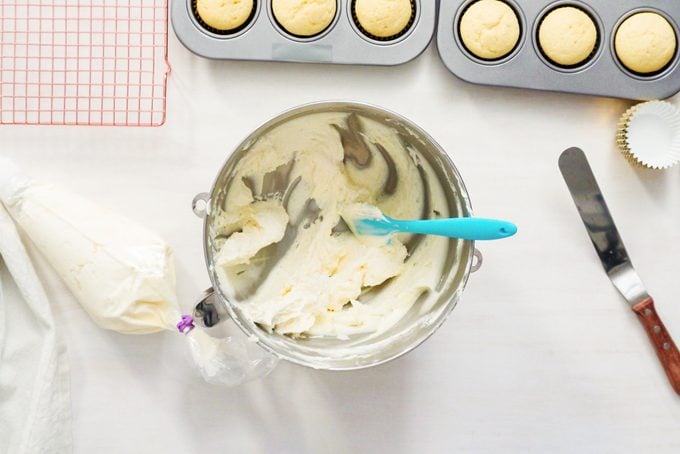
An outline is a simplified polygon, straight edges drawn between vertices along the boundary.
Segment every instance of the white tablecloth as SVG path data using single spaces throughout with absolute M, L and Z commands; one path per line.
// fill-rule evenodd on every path
M 422 452 L 680 452 L 680 398 L 673 393 L 636 318 L 609 283 L 588 240 L 556 165 L 560 151 L 575 144 L 585 149 L 635 263 L 670 331 L 680 338 L 680 167 L 662 173 L 635 169 L 617 153 L 613 139 L 618 118 L 628 105 L 624 101 L 476 86 L 459 81 L 444 68 L 432 46 L 417 60 L 401 67 L 383 68 L 208 61 L 192 55 L 170 34 L 170 58 L 174 68 L 168 86 L 168 122 L 161 128 L 0 127 L 1 152 L 14 158 L 37 179 L 62 184 L 135 219 L 162 234 L 177 250 L 179 296 L 186 311 L 209 282 L 203 261 L 201 223 L 191 212 L 190 201 L 196 193 L 208 190 L 220 166 L 246 134 L 282 110 L 310 101 L 338 99 L 373 103 L 401 113 L 426 129 L 451 154 L 469 189 L 477 215 L 513 219 L 521 229 L 513 240 L 478 245 L 486 257 L 483 268 L 471 278 L 461 303 L 441 329 L 415 352 L 381 367 L 350 373 L 319 372 L 284 363 L 265 380 L 230 390 L 206 385 L 185 366 L 183 338 L 174 334 L 133 337 L 103 331 L 94 325 L 47 266 L 35 258 L 68 345 L 71 362 L 75 452 L 296 452 Z

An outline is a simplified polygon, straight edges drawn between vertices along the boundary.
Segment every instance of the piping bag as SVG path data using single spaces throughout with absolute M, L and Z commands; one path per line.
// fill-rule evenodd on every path
M 89 315 L 100 327 L 126 334 L 147 334 L 168 330 L 177 332 L 186 337 L 191 357 L 204 379 L 210 383 L 234 386 L 267 375 L 276 365 L 277 359 L 247 339 L 223 338 L 212 337 L 203 328 L 194 325 L 192 316 L 181 313 L 176 294 L 174 261 L 172 250 L 159 236 L 129 219 L 106 210 L 80 196 L 53 186 L 35 183 L 25 175 L 8 159 L 0 157 L 0 198 L 12 217 L 54 269 Z

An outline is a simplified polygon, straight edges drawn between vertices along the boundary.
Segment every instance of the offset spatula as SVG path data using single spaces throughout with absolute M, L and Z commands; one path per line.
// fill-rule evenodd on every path
M 578 148 L 570 148 L 563 152 L 559 160 L 559 166 L 592 242 L 609 277 L 613 284 L 629 303 L 641 322 L 654 346 L 671 384 L 676 393 L 680 394 L 680 353 L 661 320 L 655 309 L 653 300 L 644 287 L 632 264 L 584 153 Z

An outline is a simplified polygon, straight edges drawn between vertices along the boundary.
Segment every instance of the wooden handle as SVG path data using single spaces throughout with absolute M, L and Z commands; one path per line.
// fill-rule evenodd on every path
M 633 310 L 639 318 L 656 350 L 657 355 L 663 366 L 667 376 L 674 390 L 680 395 L 680 352 L 671 337 L 655 309 L 653 300 L 651 297 L 633 306 Z

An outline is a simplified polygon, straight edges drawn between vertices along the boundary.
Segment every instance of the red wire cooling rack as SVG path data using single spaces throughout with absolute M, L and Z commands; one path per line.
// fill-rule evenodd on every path
M 170 69 L 167 59 L 168 0 L 0 0 L 0 124 L 84 125 L 159 126 L 165 122 L 167 76 Z

